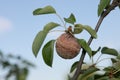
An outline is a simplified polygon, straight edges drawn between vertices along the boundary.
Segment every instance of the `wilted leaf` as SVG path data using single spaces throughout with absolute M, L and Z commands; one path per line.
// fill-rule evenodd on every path
M 83 76 L 80 76 L 78 80 L 86 80 L 86 79 L 94 74 L 94 72 L 98 71 L 100 69 L 93 67 L 92 67 L 88 69 L 84 72 L 85 73 L 81 75 Z
M 53 57 L 54 48 L 54 44 L 55 40 L 52 40 L 50 41 L 43 47 L 42 54 L 44 61 L 48 66 L 52 67 Z
M 49 22 L 51 23 L 46 24 L 44 28 L 44 30 L 48 32 L 52 29 L 60 25 L 58 24 L 53 22 Z
M 96 31 L 89 26 L 88 25 L 84 25 L 83 27 L 93 38 L 97 38 L 97 36 Z
M 72 13 L 68 18 L 64 18 L 65 21 L 69 23 L 74 24 L 76 21 L 76 19 L 74 15 Z
M 92 50 L 91 49 L 84 39 L 78 39 L 78 41 L 82 48 L 87 52 L 90 57 L 92 56 Z
M 110 3 L 111 0 L 100 0 L 100 2 L 98 6 L 98 16 L 100 16 L 104 10 Z
M 74 71 L 76 69 L 79 62 L 80 61 L 75 61 L 77 62 L 73 63 L 72 67 L 71 65 L 70 73 Z
M 114 56 L 118 56 L 118 52 L 114 49 L 113 48 L 103 47 L 101 51 L 103 54 L 114 55 Z
M 83 25 L 81 24 L 75 24 L 74 28 L 74 32 L 72 33 L 77 34 L 78 34 L 82 32 L 83 30 Z
M 51 6 L 47 6 L 43 8 L 39 8 L 33 11 L 33 15 L 38 15 L 47 14 L 51 14 L 56 13 L 55 9 Z
M 36 36 L 33 42 L 32 46 L 32 50 L 35 56 L 36 58 L 37 56 L 37 55 L 46 37 L 47 33 L 48 32 L 42 31 L 40 31 Z

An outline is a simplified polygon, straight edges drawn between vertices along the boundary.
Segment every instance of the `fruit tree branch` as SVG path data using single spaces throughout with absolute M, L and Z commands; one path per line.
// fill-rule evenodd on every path
M 115 9 L 115 7 L 117 7 L 120 3 L 120 1 L 118 0 L 113 0 L 113 1 L 109 7 L 104 11 L 103 12 L 99 18 L 99 19 L 96 25 L 95 30 L 97 33 L 99 29 L 101 24 L 104 19 L 111 11 Z M 86 54 L 86 52 L 83 48 L 82 54 L 80 58 L 79 62 L 77 66 L 77 68 L 71 80 L 77 80 L 78 76 L 80 75 L 82 70 L 81 69 L 83 62 L 84 59 Z M 93 40 L 93 37 L 91 36 L 88 41 L 88 45 L 90 45 Z

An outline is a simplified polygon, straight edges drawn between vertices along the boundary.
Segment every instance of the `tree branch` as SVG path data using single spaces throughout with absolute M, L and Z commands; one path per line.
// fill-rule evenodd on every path
M 114 9 L 116 8 L 114 7 L 116 7 L 120 4 L 119 0 L 113 0 L 113 1 L 109 8 L 108 8 L 104 11 L 103 12 L 100 17 L 96 25 L 95 30 L 97 33 L 99 29 L 102 22 L 107 15 Z M 73 76 L 71 80 L 77 80 L 78 77 L 81 73 L 81 69 L 83 62 L 84 59 L 86 54 L 86 52 L 83 48 L 82 54 L 80 58 L 79 63 L 78 63 L 76 71 Z M 88 45 L 90 45 L 93 40 L 93 37 L 91 36 L 88 41 Z

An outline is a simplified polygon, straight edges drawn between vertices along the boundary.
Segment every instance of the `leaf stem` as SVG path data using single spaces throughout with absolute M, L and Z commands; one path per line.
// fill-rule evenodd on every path
M 65 29 L 66 30 L 67 30 L 66 25 L 66 24 L 60 16 L 60 15 L 56 13 L 56 16 L 59 18 L 63 25 Z
M 99 18 L 99 19 L 96 25 L 95 30 L 97 33 L 103 20 L 114 8 L 118 6 L 118 3 L 116 1 L 118 0 L 113 0 L 113 1 L 109 8 L 104 11 Z M 71 80 L 77 80 L 78 76 L 81 74 L 81 67 L 86 54 L 86 52 L 83 48 L 82 53 L 82 54 L 80 58 L 79 62 L 77 66 L 77 69 L 73 76 Z M 88 41 L 88 45 L 90 45 L 93 40 L 93 37 L 91 36 Z
M 51 30 L 53 31 L 49 31 L 49 33 L 54 32 L 66 32 L 63 30 Z
M 112 58 L 105 58 L 103 59 L 102 59 L 95 64 L 97 64 L 101 62 L 102 61 L 107 60 Z
M 93 56 L 91 57 L 92 59 L 92 64 L 94 64 Z
M 97 58 L 96 63 L 98 62 L 102 55 L 101 53 L 100 56 Z

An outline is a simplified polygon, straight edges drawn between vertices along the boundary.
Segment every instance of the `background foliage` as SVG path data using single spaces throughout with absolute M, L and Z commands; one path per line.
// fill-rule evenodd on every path
M 19 56 L 15 56 L 11 54 L 5 55 L 0 51 L 0 72 L 5 73 L 1 76 L 0 77 L 3 77 L 4 79 L 5 80 L 27 80 L 27 75 L 28 77 L 30 67 L 34 67 L 36 66 L 32 63 L 26 60 Z

